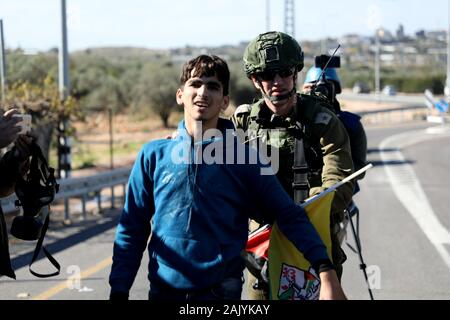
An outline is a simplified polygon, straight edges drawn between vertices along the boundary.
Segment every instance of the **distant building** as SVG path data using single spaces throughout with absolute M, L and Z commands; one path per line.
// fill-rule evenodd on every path
M 343 36 L 339 39 L 341 44 L 344 45 L 357 45 L 361 43 L 363 39 L 360 35 L 354 34 L 348 34 Z
M 398 41 L 403 41 L 405 38 L 404 26 L 401 24 L 400 24 L 396 32 L 396 36 Z
M 395 42 L 396 39 L 395 38 L 389 30 L 382 28 L 380 28 L 378 32 L 380 39 L 381 42 L 384 43 L 391 43 Z
M 425 30 L 420 30 L 415 33 L 417 39 L 423 40 L 427 39 L 426 38 Z
M 426 32 L 426 35 L 427 39 L 428 39 L 445 42 L 447 37 L 447 31 L 443 30 L 438 30 L 440 31 L 432 31 Z

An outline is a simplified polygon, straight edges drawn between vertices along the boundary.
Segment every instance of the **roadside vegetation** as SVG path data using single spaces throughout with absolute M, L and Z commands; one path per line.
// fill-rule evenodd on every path
M 170 55 L 169 51 L 132 48 L 112 48 L 90 49 L 71 54 L 70 67 L 71 89 L 68 100 L 60 104 L 57 81 L 58 77 L 58 60 L 57 49 L 28 56 L 22 49 L 8 50 L 6 55 L 8 84 L 6 100 L 2 107 L 17 106 L 24 112 L 32 114 L 35 131 L 39 137 L 39 142 L 53 166 L 56 166 L 56 139 L 58 122 L 62 119 L 68 119 L 71 125 L 69 133 L 73 138 L 72 155 L 73 169 L 94 167 L 100 164 L 107 166 L 109 162 L 109 135 L 108 112 L 113 113 L 114 139 L 114 156 L 118 158 L 127 156 L 132 157 L 137 153 L 142 143 L 152 139 L 161 138 L 171 133 L 182 116 L 182 110 L 175 103 L 175 92 L 179 84 L 179 71 L 183 61 L 198 53 L 192 47 L 192 53 L 187 46 L 179 55 L 182 59 Z M 441 94 L 444 88 L 445 70 L 436 66 L 419 67 L 411 66 L 404 66 L 395 68 L 382 68 L 381 73 L 381 86 L 392 85 L 400 92 L 411 93 L 421 93 L 430 88 L 435 94 Z M 228 60 L 231 73 L 230 91 L 231 105 L 225 116 L 230 116 L 235 107 L 243 103 L 251 103 L 253 98 L 260 96 L 243 72 L 241 59 L 242 53 L 236 49 L 224 55 L 214 49 L 207 53 L 222 55 Z M 374 73 L 372 66 L 362 65 L 344 65 L 339 72 L 344 87 L 351 88 L 358 81 L 364 81 L 373 91 Z M 92 120 L 99 117 L 103 120 L 98 122 Z

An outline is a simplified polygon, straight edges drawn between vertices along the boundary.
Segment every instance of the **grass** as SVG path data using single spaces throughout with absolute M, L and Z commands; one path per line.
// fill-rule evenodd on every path
M 171 128 L 163 128 L 159 119 L 152 117 L 143 117 L 135 114 L 123 115 L 118 115 L 114 117 L 113 132 L 113 161 L 115 167 L 133 162 L 143 144 L 151 140 L 162 138 L 172 133 L 183 114 L 180 112 L 174 112 L 169 121 Z M 88 121 L 75 123 L 76 131 L 76 138 L 73 139 L 72 154 L 72 170 L 76 170 L 97 167 L 110 167 L 109 123 L 107 118 L 103 113 L 90 115 Z M 50 166 L 57 169 L 57 148 L 53 144 L 50 150 Z

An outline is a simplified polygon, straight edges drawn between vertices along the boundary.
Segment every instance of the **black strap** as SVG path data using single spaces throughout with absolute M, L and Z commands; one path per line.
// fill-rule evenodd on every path
M 42 246 L 45 235 L 49 225 L 49 210 L 45 215 L 45 221 L 43 226 L 42 229 L 40 237 L 38 240 L 36 247 L 34 251 L 32 259 L 30 263 L 29 268 L 30 273 L 37 277 L 42 278 L 46 278 L 56 276 L 60 274 L 60 269 L 61 269 L 60 265 L 56 260 L 46 249 L 46 248 Z M 47 274 L 41 274 L 34 271 L 33 271 L 31 267 L 36 260 L 41 250 L 41 248 L 47 258 L 51 263 L 57 270 L 55 272 Z
M 2 209 L 1 204 L 0 203 L 0 277 L 4 275 L 13 279 L 16 279 L 16 276 L 12 267 L 10 258 L 8 238 L 8 234 L 6 226 L 6 223 Z
M 308 176 L 309 169 L 306 160 L 304 148 L 303 138 L 295 138 L 294 155 L 294 164 L 293 168 L 294 176 L 293 186 L 294 194 L 294 200 L 297 205 L 301 203 L 308 198 L 309 193 Z

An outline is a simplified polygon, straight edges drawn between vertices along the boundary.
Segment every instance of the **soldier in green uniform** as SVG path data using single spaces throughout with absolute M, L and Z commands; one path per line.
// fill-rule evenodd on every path
M 260 35 L 248 44 L 244 54 L 244 62 L 245 72 L 262 95 L 262 99 L 250 105 L 242 105 L 237 108 L 232 119 L 237 129 L 245 130 L 247 137 L 246 141 L 257 139 L 268 145 L 276 148 L 279 153 L 279 168 L 277 176 L 285 189 L 297 202 L 320 192 L 349 176 L 353 171 L 349 140 L 346 130 L 340 121 L 335 115 L 326 101 L 315 96 L 298 94 L 296 89 L 297 75 L 303 68 L 303 53 L 297 41 L 288 35 L 280 32 L 269 32 Z M 332 205 L 330 228 L 343 220 L 343 213 L 351 201 L 354 187 L 353 183 L 347 183 L 337 190 Z M 249 274 L 249 299 L 268 299 L 268 291 L 265 285 Z M 342 263 L 347 259 L 340 246 L 336 236 L 332 233 L 332 259 L 339 277 L 342 275 Z M 301 156 L 306 160 L 307 172 L 298 171 L 298 160 Z M 304 184 L 294 179 L 294 174 L 307 177 Z M 251 228 L 255 228 L 258 224 L 252 223 Z M 297 168 L 294 170 L 294 159 Z

